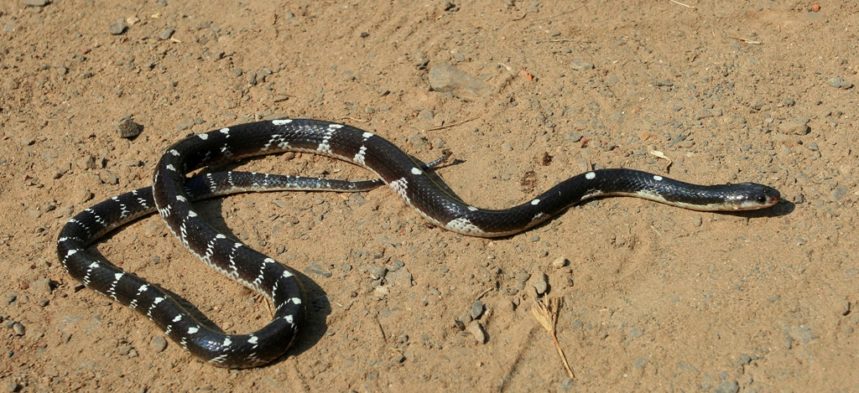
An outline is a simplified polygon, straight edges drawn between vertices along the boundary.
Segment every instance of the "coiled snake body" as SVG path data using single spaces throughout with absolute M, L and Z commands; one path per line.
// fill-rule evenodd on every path
M 281 119 L 239 125 L 189 137 L 171 146 L 156 166 L 153 187 L 139 189 L 104 201 L 76 215 L 63 227 L 58 240 L 58 257 L 69 273 L 84 284 L 148 316 L 171 338 L 198 357 L 218 366 L 238 368 L 257 366 L 271 362 L 284 354 L 295 337 L 303 315 L 300 284 L 288 268 L 211 227 L 192 209 L 194 200 L 246 191 L 309 190 L 361 191 L 378 186 L 380 181 L 353 182 L 237 172 L 207 173 L 188 179 L 186 174 L 199 168 L 252 156 L 292 151 L 307 152 L 335 157 L 370 169 L 403 199 L 434 224 L 465 235 L 488 237 L 506 236 L 524 231 L 557 215 L 569 207 L 595 197 L 618 195 L 631 195 L 696 210 L 748 210 L 769 207 L 779 201 L 779 192 L 767 186 L 750 183 L 703 186 L 689 184 L 635 170 L 619 169 L 596 170 L 569 178 L 528 202 L 505 210 L 480 209 L 465 203 L 451 191 L 423 164 L 379 136 L 347 125 L 315 120 Z M 266 296 L 274 306 L 273 320 L 260 330 L 247 334 L 227 334 L 198 320 L 160 288 L 120 269 L 104 259 L 89 252 L 85 249 L 107 233 L 137 218 L 153 212 L 156 208 L 180 241 L 208 265 Z

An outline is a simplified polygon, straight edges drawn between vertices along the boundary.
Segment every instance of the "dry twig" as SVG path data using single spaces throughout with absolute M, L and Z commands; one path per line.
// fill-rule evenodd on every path
M 692 9 L 695 9 L 696 7 L 686 4 L 680 2 L 675 0 L 668 0 L 678 5 Z
M 657 150 L 652 150 L 648 152 L 650 153 L 650 154 L 655 156 L 658 158 L 663 159 L 667 161 L 667 164 L 665 170 L 670 173 L 670 169 L 673 163 L 674 162 L 661 151 Z
M 556 328 L 559 311 L 562 305 L 562 300 L 559 298 L 544 298 L 540 299 L 535 297 L 535 305 L 531 310 L 534 317 L 543 327 L 549 334 L 558 353 L 569 378 L 574 379 L 575 376 L 566 358 L 565 354 L 558 341 Z
M 432 131 L 436 131 L 444 129 L 450 128 L 464 124 L 475 120 L 479 118 L 478 117 L 474 117 L 459 122 L 433 128 L 432 128 L 425 130 L 427 132 Z

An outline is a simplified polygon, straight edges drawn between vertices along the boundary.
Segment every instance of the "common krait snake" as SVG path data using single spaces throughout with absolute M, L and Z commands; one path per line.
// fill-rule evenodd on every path
M 404 200 L 435 225 L 467 235 L 485 237 L 507 236 L 526 230 L 557 215 L 569 207 L 595 197 L 618 195 L 635 196 L 696 210 L 748 210 L 770 207 L 779 201 L 779 192 L 769 187 L 752 183 L 698 186 L 639 171 L 623 169 L 595 170 L 569 178 L 529 201 L 506 210 L 486 210 L 466 204 L 434 176 L 426 172 L 427 167 L 381 137 L 350 126 L 317 120 L 281 119 L 238 125 L 189 137 L 170 147 L 157 164 L 152 188 L 143 188 L 106 200 L 76 215 L 62 228 L 58 243 L 58 256 L 67 271 L 86 286 L 97 290 L 145 314 L 164 330 L 165 334 L 198 357 L 219 366 L 237 368 L 258 366 L 272 361 L 284 354 L 295 337 L 303 315 L 300 284 L 290 270 L 272 259 L 215 230 L 194 211 L 191 202 L 198 199 L 239 192 L 279 189 L 330 189 L 342 191 L 356 191 L 375 187 L 379 181 L 347 182 L 234 172 L 201 174 L 189 180 L 186 174 L 199 168 L 252 156 L 294 151 L 327 155 L 362 166 L 374 172 Z M 160 288 L 122 270 L 85 249 L 105 234 L 126 223 L 152 212 L 156 206 L 171 230 L 185 246 L 210 266 L 266 296 L 274 306 L 274 318 L 268 325 L 250 334 L 227 334 L 198 320 Z

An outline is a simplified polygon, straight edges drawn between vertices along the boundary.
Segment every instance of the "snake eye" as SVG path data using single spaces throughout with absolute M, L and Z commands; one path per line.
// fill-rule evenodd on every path
M 761 194 L 757 196 L 756 199 L 757 202 L 762 204 L 766 202 L 767 200 L 766 196 L 762 194 Z

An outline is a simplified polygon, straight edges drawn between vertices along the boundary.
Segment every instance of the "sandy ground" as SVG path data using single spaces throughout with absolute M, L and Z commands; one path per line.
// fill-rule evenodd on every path
M 744 2 L 672 1 L 561 2 L 529 0 L 348 2 L 114 1 L 4 1 L 0 1 L 0 212 L 0 314 L 2 349 L 0 391 L 259 391 L 673 391 L 746 392 L 859 390 L 859 262 L 857 258 L 857 107 L 859 6 L 851 2 L 823 2 L 816 13 L 811 3 L 753 0 Z M 103 198 L 149 184 L 153 166 L 166 147 L 187 134 L 278 115 L 341 121 L 384 135 L 420 159 L 431 160 L 447 149 L 464 162 L 439 172 L 466 201 L 482 207 L 504 207 L 523 202 L 565 178 L 593 166 L 635 168 L 698 183 L 753 181 L 779 188 L 787 201 L 767 213 L 739 216 L 688 211 L 630 198 L 604 199 L 575 208 L 548 224 L 510 239 L 472 239 L 433 227 L 386 188 L 359 195 L 292 193 L 242 195 L 201 204 L 200 212 L 238 237 L 304 273 L 313 317 L 287 358 L 266 368 L 241 371 L 217 369 L 194 359 L 143 317 L 80 285 L 65 273 L 55 257 L 55 239 L 70 216 Z M 264 325 L 270 314 L 264 300 L 206 268 L 180 246 L 157 217 L 135 222 L 94 247 L 108 259 L 184 297 L 227 331 L 246 332 Z M 321 156 L 267 157 L 241 166 L 262 171 L 339 178 L 366 178 L 365 171 Z M 563 299 L 556 332 L 576 376 L 567 377 L 550 338 L 532 315 L 535 289 L 545 277 L 549 297 Z M 474 85 L 450 92 L 430 90 L 430 74 L 447 63 L 471 78 Z M 128 114 L 146 128 L 135 140 L 121 139 L 115 126 Z M 472 330 L 478 324 L 485 336 L 481 344 Z M 558 268 L 551 263 L 563 256 L 571 263 Z M 674 164 L 654 156 L 652 150 L 662 151 Z

